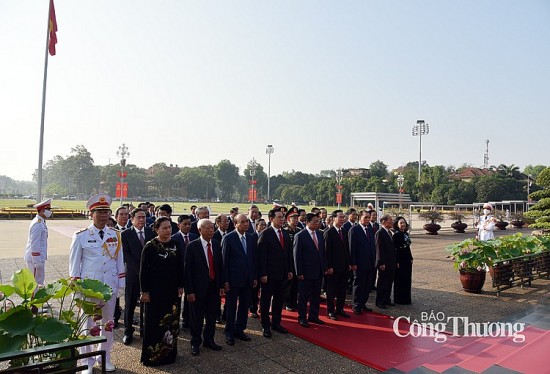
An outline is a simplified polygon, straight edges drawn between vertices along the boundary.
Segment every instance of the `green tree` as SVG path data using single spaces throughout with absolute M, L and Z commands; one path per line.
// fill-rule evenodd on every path
M 237 166 L 233 164 L 228 160 L 222 160 L 214 168 L 215 172 L 216 184 L 220 192 L 221 196 L 221 200 L 229 202 L 239 182 L 239 170 Z
M 388 174 L 388 169 L 386 164 L 379 160 L 376 161 L 370 164 L 369 169 L 371 178 L 372 177 L 379 177 L 380 179 L 384 179 Z
M 209 166 L 189 167 L 184 167 L 180 173 L 175 178 L 180 182 L 187 192 L 187 198 L 195 198 L 207 200 L 215 196 L 216 179 L 215 179 L 212 166 L 208 165 Z

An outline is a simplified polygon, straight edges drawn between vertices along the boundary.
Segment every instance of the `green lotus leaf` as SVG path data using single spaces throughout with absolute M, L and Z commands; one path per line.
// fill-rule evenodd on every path
M 87 279 L 81 279 L 76 281 L 76 283 L 78 290 L 84 297 L 89 298 L 93 298 L 101 300 L 106 301 L 110 300 L 112 294 L 112 290 L 109 286 L 102 282 L 94 279 Z
M 16 292 L 15 287 L 14 287 L 10 285 L 0 285 L 0 292 L 4 293 L 4 297 L 9 297 L 15 293 Z
M 12 337 L 6 334 L 2 334 L 4 335 L 0 335 L 0 354 L 3 353 L 12 352 L 20 350 L 26 341 L 26 336 L 18 336 Z
M 46 342 L 55 343 L 61 342 L 69 338 L 72 333 L 72 329 L 70 325 L 62 322 L 54 318 L 48 318 L 46 319 L 42 319 L 37 324 L 34 330 L 35 335 L 41 339 Z
M 25 335 L 33 330 L 36 324 L 36 319 L 32 313 L 29 309 L 23 306 L 18 306 L 0 315 L 0 330 L 7 332 L 10 336 Z
M 85 314 L 91 316 L 89 315 L 97 314 L 97 303 L 93 302 L 94 301 L 79 300 L 77 304 L 78 304 Z
M 28 268 L 24 268 L 15 272 L 12 277 L 12 283 L 15 288 L 15 292 L 21 297 L 25 300 L 31 300 L 33 293 L 37 286 L 37 283 L 33 275 Z

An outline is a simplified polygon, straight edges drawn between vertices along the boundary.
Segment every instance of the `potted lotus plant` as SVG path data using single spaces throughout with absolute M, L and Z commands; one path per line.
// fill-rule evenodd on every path
M 466 218 L 466 216 L 463 211 L 458 210 L 452 212 L 448 214 L 449 218 L 450 218 L 455 221 L 450 226 L 454 229 L 455 233 L 465 233 L 465 229 L 469 226 L 468 225 L 467 223 L 462 222 L 462 220 Z
M 74 280 L 70 278 L 60 279 L 43 287 L 38 287 L 36 280 L 30 270 L 26 268 L 16 271 L 13 275 L 11 285 L 5 284 L 0 285 L 0 353 L 20 351 L 51 344 L 81 339 L 86 339 L 88 335 L 97 336 L 100 330 L 98 324 L 87 331 L 87 319 L 92 318 L 96 321 L 101 319 L 103 303 L 111 298 L 112 290 L 109 286 L 99 281 L 91 279 L 84 279 Z M 10 360 L 10 367 L 16 367 L 26 365 L 30 363 L 48 361 L 67 354 L 67 352 L 52 354 L 42 354 L 21 359 Z M 48 312 L 40 312 L 47 303 L 51 306 Z M 114 323 L 111 321 L 106 324 L 106 330 L 112 329 Z
M 419 213 L 419 218 L 423 219 L 429 222 L 422 227 L 426 230 L 426 234 L 431 235 L 437 235 L 441 227 L 438 223 L 444 220 L 444 215 L 440 211 L 436 210 L 430 210 L 424 211 Z

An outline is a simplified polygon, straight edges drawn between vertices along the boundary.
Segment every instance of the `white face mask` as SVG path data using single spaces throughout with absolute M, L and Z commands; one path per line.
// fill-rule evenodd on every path
M 44 210 L 44 214 L 46 218 L 50 218 L 52 215 L 52 211 L 50 210 L 46 210 L 48 209 Z
M 484 211 L 483 209 L 484 215 L 489 215 L 491 212 L 492 211 L 488 209 L 484 209 Z

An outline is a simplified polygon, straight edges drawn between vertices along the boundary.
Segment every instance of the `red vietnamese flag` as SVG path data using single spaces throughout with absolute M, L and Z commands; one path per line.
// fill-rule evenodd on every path
M 49 21 L 49 42 L 48 46 L 49 54 L 53 57 L 56 53 L 55 45 L 57 44 L 57 40 L 56 33 L 58 29 L 57 30 L 57 25 L 54 6 L 53 0 L 50 0 Z

